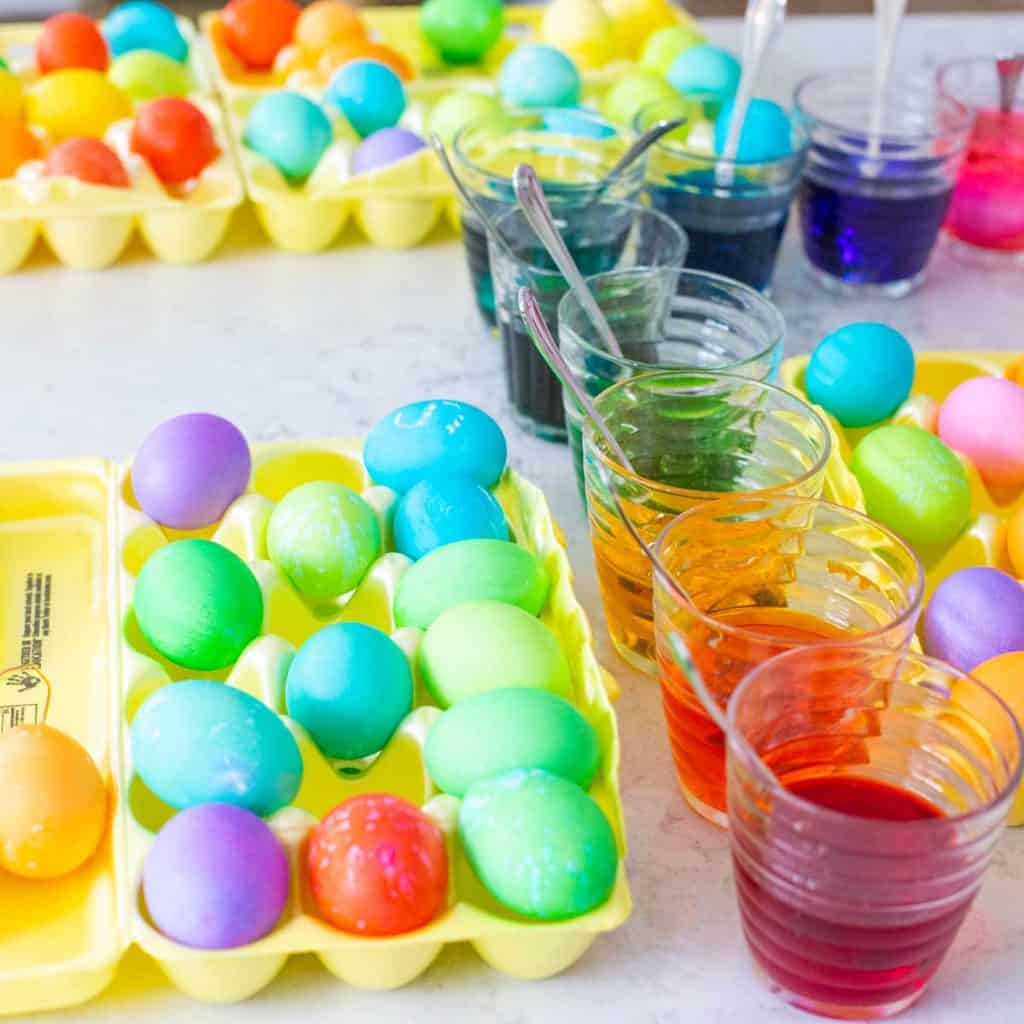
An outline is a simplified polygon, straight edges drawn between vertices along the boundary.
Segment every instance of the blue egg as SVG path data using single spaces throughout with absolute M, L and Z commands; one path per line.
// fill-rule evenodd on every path
M 469 477 L 453 476 L 422 480 L 403 495 L 396 507 L 393 524 L 395 544 L 398 551 L 415 560 L 444 545 L 464 540 L 479 539 L 509 540 L 509 527 L 501 506 L 488 490 Z
M 301 183 L 310 175 L 333 140 L 331 123 L 323 109 L 315 102 L 296 92 L 281 91 L 265 95 L 252 108 L 246 122 L 244 138 L 245 145 L 274 164 L 290 183 Z
M 557 48 L 541 45 L 524 45 L 513 51 L 502 65 L 499 75 L 499 90 L 506 103 L 520 108 L 575 107 L 579 102 L 582 85 L 580 73 L 571 59 Z
M 438 476 L 467 476 L 487 488 L 493 487 L 501 477 L 507 458 L 507 445 L 500 427 L 489 415 L 471 404 L 453 400 L 437 399 L 411 403 L 390 413 L 373 426 L 366 439 L 363 456 L 366 467 L 374 482 L 404 493 L 421 480 Z
M 318 631 L 302 645 L 291 664 L 286 679 L 286 703 L 289 715 L 306 729 L 321 752 L 327 757 L 348 760 L 361 758 L 381 751 L 403 719 L 412 709 L 413 679 L 405 654 L 384 632 L 360 623 L 349 622 L 332 625 Z
M 375 60 L 354 60 L 340 67 L 331 79 L 324 96 L 324 101 L 339 109 L 360 137 L 365 138 L 380 130 L 393 127 L 397 124 L 406 108 L 405 90 L 399 77 L 392 69 Z
M 684 94 L 707 94 L 723 100 L 734 95 L 738 87 L 741 71 L 740 64 L 732 54 L 723 49 L 709 45 L 701 45 L 689 48 L 679 55 L 669 69 L 668 80 L 677 91 Z
M 756 98 L 751 100 L 742 127 L 736 159 L 742 162 L 766 162 L 780 159 L 792 153 L 792 129 L 789 117 L 783 108 L 769 100 Z M 730 99 L 725 102 L 715 122 L 715 151 L 720 154 L 724 151 L 733 114 L 734 100 Z
M 178 26 L 174 13 L 162 4 L 145 0 L 130 0 L 113 9 L 103 23 L 102 30 L 114 59 L 134 50 L 148 50 L 161 53 L 182 63 L 188 58 L 189 46 Z
M 160 688 L 141 705 L 130 726 L 130 745 L 136 773 L 156 796 L 178 810 L 209 802 L 235 804 L 263 817 L 291 804 L 299 790 L 304 768 L 296 741 L 279 717 L 258 699 L 226 683 L 190 679 Z
M 810 400 L 821 406 L 847 428 L 875 425 L 893 415 L 910 394 L 915 376 L 915 361 L 913 349 L 905 337 L 893 328 L 877 322 L 860 322 L 847 325 L 828 335 L 815 348 L 805 372 L 805 388 Z
M 565 108 L 548 110 L 543 113 L 544 127 L 550 132 L 600 140 L 611 138 L 617 134 L 616 128 L 588 110 Z

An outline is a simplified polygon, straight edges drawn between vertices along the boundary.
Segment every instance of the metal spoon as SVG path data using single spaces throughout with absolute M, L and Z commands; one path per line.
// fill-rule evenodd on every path
M 1024 54 L 1002 58 L 996 60 L 996 67 L 999 79 L 1000 110 L 1002 114 L 1007 115 L 1011 113 L 1015 104 L 1016 96 L 1021 78 L 1024 73 Z
M 532 166 L 520 163 L 516 168 L 513 175 L 514 190 L 525 217 L 561 273 L 566 279 L 593 323 L 604 346 L 613 355 L 622 358 L 623 352 L 608 322 L 585 282 L 556 226 L 540 183 Z
M 895 52 L 895 45 L 905 9 L 907 0 L 875 0 L 876 47 L 875 72 L 868 144 L 868 156 L 876 161 L 881 154 L 881 138 L 884 121 L 885 105 Z
M 596 195 L 588 201 L 587 207 L 598 202 L 612 182 L 627 168 L 664 136 L 687 123 L 688 117 L 678 118 L 658 121 L 636 139 L 598 185 Z

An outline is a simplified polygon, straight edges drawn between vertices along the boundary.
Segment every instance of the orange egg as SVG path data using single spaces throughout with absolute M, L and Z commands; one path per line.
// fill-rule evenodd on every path
M 221 17 L 225 32 L 225 40 L 229 48 L 249 69 L 270 69 L 279 51 L 292 42 L 295 26 L 302 8 L 290 0 L 230 0 L 223 10 Z
M 274 61 L 273 70 L 275 74 L 285 77 L 297 71 L 316 71 L 320 57 L 319 52 L 302 48 L 294 45 L 289 45 L 280 51 Z
M 311 5 L 304 9 L 295 26 L 295 42 L 303 47 L 315 50 L 325 50 L 331 45 L 353 39 L 364 39 L 366 35 L 365 25 L 356 10 L 350 5 L 339 0 L 316 0 Z
M 1006 535 L 1008 552 L 1013 574 L 1020 578 L 1024 578 L 1024 505 L 1013 514 L 1008 523 Z
M 28 161 L 39 158 L 41 154 L 41 148 L 38 140 L 21 120 L 14 118 L 0 118 L 0 179 L 11 177 L 21 165 Z
M 20 726 L 0 736 L 0 776 L 4 781 L 3 796 L 0 800 L 0 867 L 25 878 L 42 879 L 59 877 L 74 871 L 93 854 L 105 833 L 107 813 L 107 793 L 102 777 L 88 752 L 71 737 L 50 726 Z
M 82 13 L 66 12 L 52 16 L 46 20 L 36 46 L 36 60 L 40 73 L 45 74 L 64 68 L 90 68 L 101 71 L 105 71 L 109 63 L 109 52 L 107 44 L 96 22 Z
M 973 670 L 972 675 L 992 689 L 1008 706 L 1020 723 L 1024 723 L 1024 652 L 1012 652 L 996 656 L 983 663 Z M 1010 812 L 1009 823 L 1012 826 L 1024 824 L 1024 784 L 1018 790 Z M 993 737 L 998 741 L 999 737 Z
M 130 179 L 124 166 L 116 152 L 100 140 L 92 138 L 74 138 L 61 143 L 49 153 L 45 161 L 43 172 L 47 177 L 70 177 L 91 184 L 125 188 L 130 187 Z
M 162 97 L 144 104 L 137 110 L 130 141 L 131 149 L 145 158 L 159 180 L 165 184 L 178 185 L 197 176 L 219 156 L 219 150 L 211 124 L 202 110 L 187 100 L 179 97 Z
M 390 47 L 366 40 L 353 40 L 346 43 L 338 44 L 327 49 L 320 60 L 320 70 L 327 74 L 332 74 L 337 68 L 355 60 L 375 60 L 389 67 L 404 81 L 409 82 L 413 77 L 413 68 L 403 55 Z

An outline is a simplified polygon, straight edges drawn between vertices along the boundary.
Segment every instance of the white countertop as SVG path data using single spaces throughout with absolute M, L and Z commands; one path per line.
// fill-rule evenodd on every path
M 313 957 L 294 958 L 270 988 L 241 1007 L 206 1007 L 181 997 L 139 953 L 129 953 L 112 988 L 95 1002 L 65 1015 L 76 1021 L 226 1022 L 275 1022 L 303 1016 L 384 1024 L 409 1021 L 596 1022 L 755 1022 L 805 1019 L 771 997 L 755 976 L 743 944 L 732 891 L 726 836 L 690 813 L 674 781 L 656 685 L 632 674 L 615 658 L 605 637 L 585 524 L 566 450 L 518 434 L 505 408 L 499 347 L 480 327 L 471 303 L 459 244 L 446 235 L 413 252 L 391 253 L 352 243 L 312 258 L 278 253 L 263 241 L 248 214 L 237 222 L 222 258 L 194 269 L 163 266 L 136 252 L 129 261 L 97 274 L 64 272 L 47 256 L 0 283 L 3 320 L 0 461 L 86 454 L 126 457 L 155 422 L 185 410 L 210 409 L 232 418 L 254 439 L 362 434 L 387 409 L 418 397 L 443 396 L 472 400 L 497 416 L 508 433 L 513 465 L 545 488 L 568 539 L 580 597 L 596 625 L 602 659 L 619 677 L 624 693 L 617 706 L 624 747 L 622 786 L 631 846 L 629 872 L 636 906 L 631 920 L 618 932 L 599 938 L 589 953 L 564 975 L 541 983 L 521 983 L 490 970 L 466 947 L 449 948 L 423 977 L 403 990 L 380 994 L 356 991 L 333 979 Z M 925 288 L 902 302 L 845 303 L 823 294 L 804 276 L 792 231 L 777 276 L 776 298 L 789 321 L 788 355 L 806 351 L 828 330 L 854 319 L 883 319 L 905 332 L 917 348 L 1024 349 L 1024 269 L 1002 274 L 970 269 L 940 250 Z M 909 1022 L 1003 1024 L 1019 1018 L 1024 997 L 1024 828 L 1004 839 L 977 903 L 927 996 L 903 1018 Z M 870 54 L 872 31 L 868 18 L 792 20 L 772 58 L 767 92 L 782 99 L 803 74 Z M 932 63 L 952 55 L 1024 48 L 1024 17 L 910 18 L 901 39 L 901 60 Z M 712 40 L 738 47 L 739 24 L 709 22 Z

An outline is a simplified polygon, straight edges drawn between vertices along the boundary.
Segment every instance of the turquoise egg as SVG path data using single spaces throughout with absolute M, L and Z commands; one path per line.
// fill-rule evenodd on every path
M 579 103 L 582 86 L 581 76 L 574 62 L 560 50 L 544 45 L 524 45 L 513 51 L 502 65 L 499 75 L 499 90 L 505 102 L 511 106 L 523 108 L 574 107 Z
M 421 481 L 404 494 L 399 501 L 394 513 L 393 530 L 396 550 L 415 560 L 447 544 L 470 539 L 509 540 L 509 527 L 501 506 L 487 489 L 467 476 L 436 477 Z
M 701 45 L 689 48 L 679 55 L 669 69 L 668 78 L 674 88 L 682 94 L 703 94 L 724 100 L 734 95 L 738 87 L 741 71 L 740 64 L 732 54 L 725 50 L 711 45 Z
M 564 108 L 545 111 L 543 115 L 544 124 L 547 131 L 554 133 L 599 140 L 611 138 L 617 134 L 615 127 L 606 122 L 593 111 L 582 109 Z
M 374 425 L 366 439 L 363 455 L 365 465 L 374 482 L 403 493 L 421 480 L 434 476 L 468 476 L 484 487 L 493 487 L 503 474 L 507 457 L 507 445 L 500 427 L 489 415 L 471 404 L 452 400 L 436 399 L 412 403 L 390 413 Z
M 736 159 L 742 162 L 766 162 L 780 159 L 792 153 L 792 130 L 789 117 L 783 108 L 770 100 L 755 98 L 750 102 L 742 127 Z M 715 123 L 715 150 L 720 154 L 724 151 L 733 114 L 734 101 L 730 99 L 724 103 Z
M 163 687 L 145 701 L 133 719 L 130 732 L 131 751 L 136 773 L 153 793 L 170 806 L 180 809 L 211 802 L 233 804 L 265 817 L 290 804 L 298 793 L 304 769 L 297 743 L 285 725 L 265 704 L 243 691 L 221 682 L 189 680 Z
M 341 66 L 331 78 L 323 100 L 339 110 L 361 138 L 366 138 L 374 133 L 397 125 L 406 107 L 405 91 L 401 80 L 393 70 L 382 63 L 371 60 L 355 60 Z
M 290 183 L 303 183 L 313 171 L 333 139 L 332 127 L 324 110 L 315 102 L 300 94 L 287 91 L 280 91 L 263 96 L 251 109 L 245 125 L 244 142 L 248 148 L 260 154 L 273 164 Z
M 413 688 L 412 672 L 403 651 L 383 632 L 362 623 L 339 623 L 320 630 L 304 643 L 293 660 L 286 678 L 286 704 L 289 715 L 306 729 L 321 752 L 329 758 L 352 760 L 374 754 L 383 749 L 403 719 L 412 710 Z
M 863 427 L 878 423 L 892 416 L 910 395 L 915 375 L 915 359 L 912 347 L 903 335 L 891 327 L 875 322 L 859 322 L 846 325 L 826 336 L 815 348 L 805 372 L 805 388 L 810 400 L 821 406 L 846 427 Z
M 179 62 L 184 62 L 188 56 L 189 46 L 178 26 L 174 13 L 164 5 L 146 0 L 131 0 L 114 8 L 104 21 L 102 29 L 113 59 L 134 50 L 148 50 L 161 53 Z

